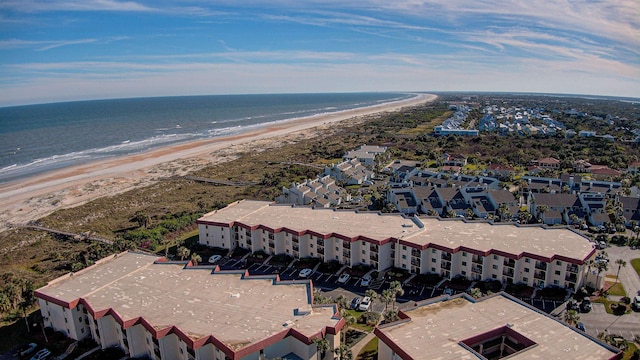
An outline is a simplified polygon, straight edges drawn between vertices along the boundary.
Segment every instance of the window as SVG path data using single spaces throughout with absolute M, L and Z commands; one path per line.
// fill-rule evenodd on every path
M 402 264 L 402 268 L 406 269 L 407 268 L 406 264 Z
M 491 267 L 496 270 L 498 269 L 498 265 L 495 264 Z
M 555 275 L 559 275 L 562 273 L 558 270 L 556 270 L 555 273 Z
M 497 275 L 496 274 L 492 274 L 492 278 L 495 279 L 497 279 Z
M 462 266 L 467 266 L 467 262 L 466 261 L 462 261 Z
M 406 255 L 403 254 L 402 257 L 402 259 L 406 259 L 407 258 Z
M 313 248 L 313 244 L 310 244 L 310 248 Z
M 337 245 L 335 248 L 336 251 L 339 251 L 339 247 Z
M 461 271 L 461 274 L 464 276 L 466 276 L 466 271 Z
M 467 256 L 467 253 L 466 252 L 462 252 L 462 256 L 465 257 Z
M 529 258 L 525 258 L 525 263 L 530 263 L 530 259 Z
M 435 263 L 437 261 L 435 260 L 437 259 L 433 258 L 431 259 L 432 263 Z
M 436 270 L 433 266 L 431 269 L 432 272 L 435 272 Z
M 529 268 L 524 268 L 524 272 L 528 273 L 530 271 Z
M 498 260 L 498 256 L 497 255 L 493 255 L 493 259 L 496 260 Z
M 366 254 L 366 251 L 364 250 L 362 250 L 362 254 Z
M 528 282 L 528 278 L 527 277 L 523 277 L 523 282 Z
M 82 322 L 82 317 L 79 317 L 79 322 Z
M 435 254 L 436 253 L 436 249 L 432 249 L 432 253 Z
M 559 285 L 559 281 L 557 280 L 555 280 L 553 281 L 554 285 Z
M 561 264 L 561 261 L 556 261 L 556 265 L 561 266 L 562 262 Z
M 402 250 L 406 250 L 406 246 L 403 245 L 402 248 Z

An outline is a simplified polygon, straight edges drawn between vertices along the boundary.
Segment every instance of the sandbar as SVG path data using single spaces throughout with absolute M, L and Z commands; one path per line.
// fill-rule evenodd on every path
M 21 224 L 39 219 L 59 209 L 77 206 L 98 198 L 124 192 L 137 187 L 147 186 L 166 177 L 184 175 L 201 168 L 237 158 L 239 154 L 257 146 L 273 147 L 275 143 L 294 142 L 298 139 L 314 137 L 313 128 L 330 125 L 341 121 L 359 119 L 364 121 L 367 116 L 400 110 L 407 107 L 417 106 L 436 99 L 437 95 L 427 94 L 416 94 L 416 96 L 408 99 L 338 112 L 323 114 L 265 125 L 264 127 L 230 136 L 218 137 L 167 146 L 137 154 L 110 158 L 56 170 L 16 181 L 0 184 L 0 231 L 7 229 L 9 224 Z

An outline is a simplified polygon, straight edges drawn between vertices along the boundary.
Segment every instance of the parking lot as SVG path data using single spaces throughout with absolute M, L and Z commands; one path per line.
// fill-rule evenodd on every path
M 324 273 L 312 270 L 309 276 L 301 277 L 300 272 L 302 268 L 288 265 L 269 265 L 266 260 L 261 263 L 255 263 L 248 265 L 245 259 L 235 259 L 223 258 L 216 263 L 224 270 L 241 269 L 248 269 L 251 275 L 271 275 L 278 274 L 281 280 L 287 280 L 312 279 L 315 288 L 320 290 L 324 296 L 335 298 L 342 295 L 350 300 L 356 297 L 363 297 L 367 289 L 374 289 L 378 294 L 390 287 L 391 280 L 383 278 L 373 280 L 370 286 L 361 286 L 361 277 L 351 276 L 346 282 L 339 283 L 340 274 L 330 273 Z M 640 329 L 637 324 L 640 323 L 640 313 L 635 313 L 619 317 L 607 314 L 601 304 L 594 304 L 592 312 L 586 313 L 580 313 L 581 320 L 585 325 L 587 334 L 595 336 L 606 329 L 608 333 L 622 336 L 626 338 L 632 338 L 640 333 Z M 410 284 L 403 285 L 404 294 L 396 299 L 396 306 L 401 308 L 415 302 L 443 295 L 446 289 L 441 286 L 425 286 Z M 565 301 L 525 297 L 519 297 L 520 300 L 546 313 L 561 316 L 561 311 L 565 305 Z M 380 301 L 375 301 L 372 310 L 381 313 L 384 309 L 384 304 Z M 453 295 L 463 291 L 460 290 L 447 289 Z

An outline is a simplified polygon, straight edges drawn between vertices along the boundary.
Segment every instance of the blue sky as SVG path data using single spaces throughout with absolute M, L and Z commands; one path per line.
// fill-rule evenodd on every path
M 636 0 L 597 1 L 571 0 L 546 1 L 471 0 L 450 1 L 420 0 L 358 0 L 354 1 L 258 0 L 229 1 L 181 0 L 2 0 L 0 4 L 0 106 L 72 100 L 175 95 L 312 92 L 386 91 L 504 91 L 566 93 L 640 97 L 640 2 Z

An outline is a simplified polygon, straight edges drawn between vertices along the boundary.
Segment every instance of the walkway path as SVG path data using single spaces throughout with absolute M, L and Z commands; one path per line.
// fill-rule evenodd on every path
M 359 354 L 362 349 L 367 344 L 373 339 L 376 337 L 373 331 L 369 333 L 363 338 L 358 342 L 351 347 L 352 355 L 353 355 L 353 359 L 357 359 L 358 354 Z

